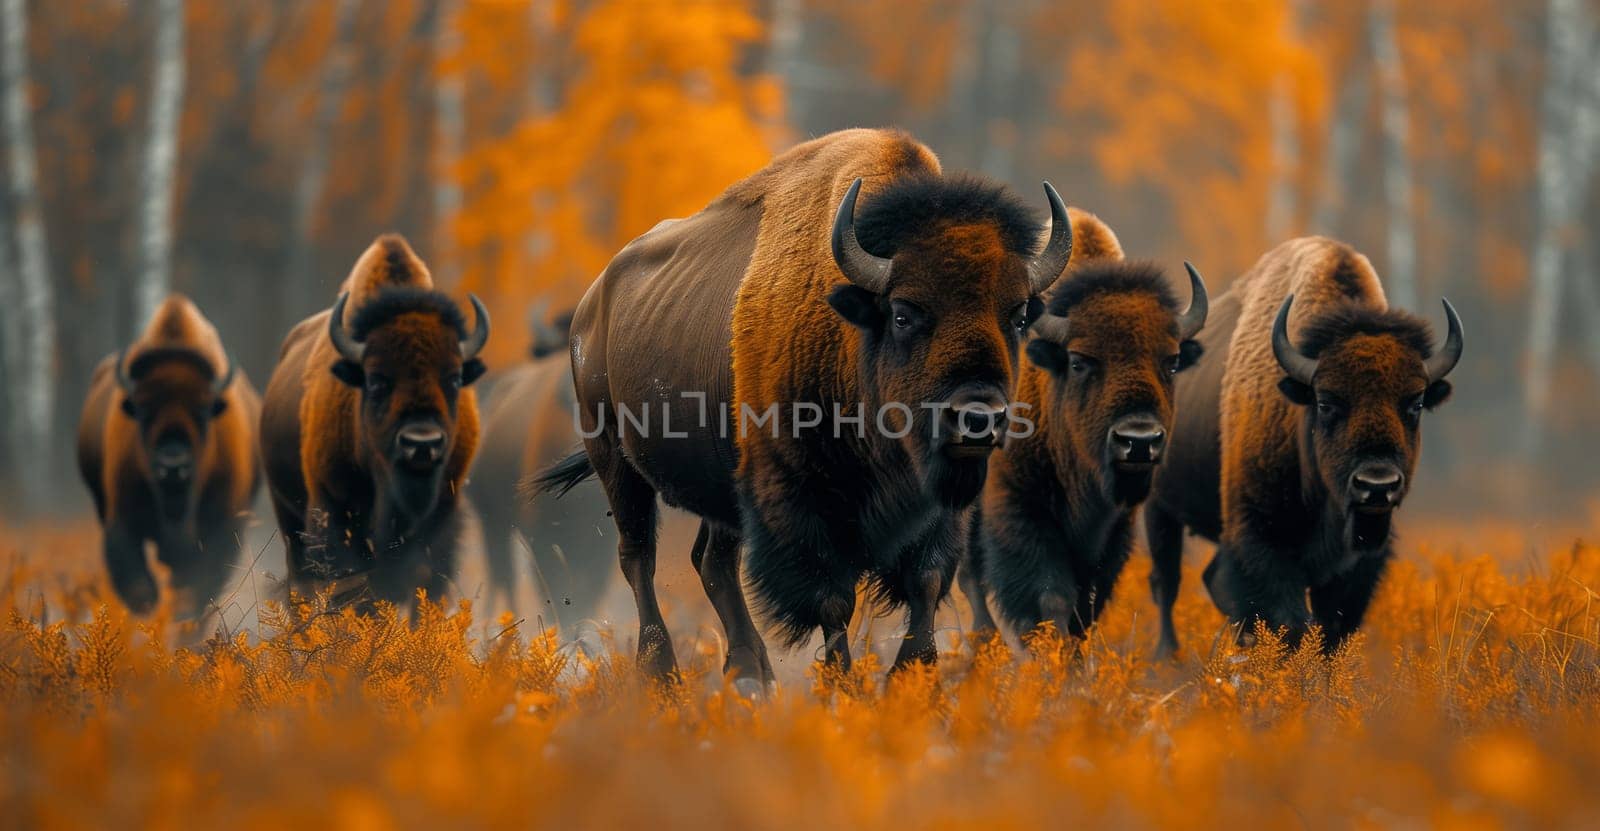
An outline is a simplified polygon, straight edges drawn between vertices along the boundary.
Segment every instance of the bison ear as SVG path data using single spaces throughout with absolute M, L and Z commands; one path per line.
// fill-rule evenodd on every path
M 346 385 L 359 389 L 365 386 L 364 370 L 360 364 L 350 360 L 341 359 L 334 364 L 331 369 L 333 375 Z
M 1423 401 L 1424 407 L 1430 410 L 1444 403 L 1450 398 L 1453 391 L 1452 383 L 1442 379 L 1429 385 L 1425 393 Z
M 472 358 L 463 363 L 462 370 L 462 386 L 468 386 L 483 376 L 487 370 L 486 364 L 481 360 L 477 358 Z
M 1182 371 L 1197 365 L 1204 352 L 1204 347 L 1197 341 L 1190 339 L 1182 342 L 1179 348 L 1178 371 Z
M 1313 388 L 1294 379 L 1286 376 L 1279 382 L 1278 387 L 1281 393 L 1291 402 L 1300 406 L 1309 406 L 1315 402 L 1315 394 Z
M 883 316 L 878 303 L 878 296 L 867 290 L 853 284 L 846 283 L 835 287 L 828 296 L 828 303 L 839 315 L 852 324 L 862 329 L 876 330 L 882 327 Z
M 226 398 L 222 396 L 218 396 L 214 401 L 211 407 L 211 416 L 214 418 L 221 415 L 228 409 L 228 402 Z
M 1062 375 L 1067 368 L 1069 361 L 1067 351 L 1059 344 L 1043 338 L 1034 338 L 1029 341 L 1026 348 L 1026 353 L 1031 362 L 1053 375 Z

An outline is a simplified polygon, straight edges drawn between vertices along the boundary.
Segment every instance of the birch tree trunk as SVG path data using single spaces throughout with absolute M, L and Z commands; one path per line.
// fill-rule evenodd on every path
M 461 34 L 459 28 L 458 0 L 441 0 L 437 13 L 434 53 L 435 75 L 436 162 L 435 166 L 433 219 L 435 226 L 434 255 L 442 285 L 453 288 L 459 280 L 460 268 L 459 258 L 451 242 L 453 224 L 459 215 L 463 199 L 457 171 L 465 141 L 465 79 L 461 64 Z
M 19 302 L 20 289 L 12 237 L 13 226 L 9 209 L 9 189 L 3 186 L 4 174 L 0 167 L 0 389 L 14 389 L 21 369 L 24 325 Z M 11 397 L 0 398 L 0 458 L 4 465 L 3 470 L 13 470 L 14 453 L 19 444 L 21 426 L 19 409 Z M 8 493 L 4 487 L 9 477 L 0 476 L 0 494 Z
M 1592 166 L 1593 147 L 1581 114 L 1587 93 L 1593 86 L 1592 71 L 1585 72 L 1586 50 L 1592 41 L 1593 23 L 1586 15 L 1581 0 L 1550 0 L 1547 7 L 1545 79 L 1541 102 L 1536 177 L 1536 235 L 1530 259 L 1530 297 L 1522 445 L 1523 452 L 1533 458 L 1542 448 L 1549 410 L 1560 309 L 1564 290 L 1562 269 L 1567 253 L 1563 238 L 1581 200 L 1585 166 Z
M 141 263 L 134 304 L 135 327 L 149 319 L 171 290 L 173 209 L 179 141 L 179 125 L 185 80 L 184 27 L 184 0 L 158 0 L 155 8 L 156 18 L 148 129 L 145 146 L 139 231 Z
M 1338 236 L 1348 196 L 1348 184 L 1355 176 L 1363 132 L 1362 127 L 1370 96 L 1364 53 L 1354 56 L 1340 84 L 1336 100 L 1328 147 L 1324 160 L 1323 180 L 1311 230 L 1316 233 Z
M 1021 80 L 1022 43 L 1019 34 L 1006 18 L 1007 8 L 991 10 L 981 56 L 983 80 L 979 105 L 983 118 L 978 126 L 982 131 L 978 167 L 986 175 L 999 181 L 1010 181 L 1014 178 L 1019 130 L 1015 119 L 1021 115 L 1021 108 L 1017 104 L 1017 95 Z
M 1412 172 L 1409 145 L 1408 94 L 1404 68 L 1398 46 L 1392 0 L 1373 0 L 1369 13 L 1370 47 L 1376 66 L 1382 113 L 1384 190 L 1387 207 L 1387 260 L 1384 281 L 1391 306 L 1409 310 L 1417 309 L 1416 262 L 1416 241 L 1414 225 Z
M 33 486 L 21 489 L 30 509 L 39 506 L 54 482 L 50 460 L 56 396 L 54 369 L 57 335 L 45 226 L 39 194 L 27 76 L 27 20 L 24 0 L 0 0 L 0 95 L 3 99 L 4 122 L 17 257 L 16 301 L 21 325 L 21 371 L 10 379 L 15 411 L 18 475 Z
M 783 87 L 785 92 L 784 111 L 788 126 L 806 138 L 807 100 L 804 85 L 791 83 L 801 75 L 801 59 L 804 42 L 804 12 L 801 0 L 772 0 L 769 58 L 767 68 L 769 74 L 784 81 Z
M 350 82 L 352 57 L 350 48 L 360 5 L 359 0 L 339 0 L 335 9 L 335 29 L 329 51 L 323 65 L 319 84 L 317 106 L 308 130 L 306 150 L 291 202 L 290 247 L 284 293 L 285 319 L 295 319 L 297 304 L 311 293 L 314 286 L 312 254 L 316 215 L 325 187 L 329 163 L 329 143 Z

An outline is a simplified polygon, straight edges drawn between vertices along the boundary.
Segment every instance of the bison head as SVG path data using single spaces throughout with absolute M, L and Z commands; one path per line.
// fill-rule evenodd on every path
M 1342 514 L 1347 545 L 1366 551 L 1384 546 L 1388 539 L 1392 514 L 1407 494 L 1419 451 L 1421 413 L 1446 401 L 1452 390 L 1446 376 L 1457 365 L 1463 350 L 1462 323 L 1448 300 L 1444 302 L 1449 327 L 1444 346 L 1435 354 L 1428 324 L 1408 314 L 1349 305 L 1321 314 L 1305 324 L 1298 349 L 1290 340 L 1286 329 L 1293 296 L 1287 297 L 1278 313 L 1272 334 L 1273 353 L 1286 376 L 1278 387 L 1291 402 L 1306 408 L 1301 435 L 1302 474 L 1307 492 L 1327 494 L 1330 509 Z
M 1021 337 L 1043 306 L 1037 297 L 1056 280 L 1071 255 L 1071 228 L 1063 202 L 1047 182 L 1044 187 L 1052 209 L 1052 233 L 1043 251 L 1034 255 L 1041 226 L 1032 212 L 1003 187 L 965 178 L 911 177 L 892 183 L 870 200 L 858 218 L 854 210 L 862 180 L 852 183 L 837 212 L 832 235 L 833 257 L 848 282 L 836 287 L 827 299 L 834 310 L 860 331 L 859 372 L 869 419 L 898 440 L 929 490 L 947 505 L 968 505 L 982 488 L 988 457 L 1004 439 Z
M 122 393 L 121 412 L 137 422 L 142 469 L 153 490 L 163 522 L 181 523 L 191 516 L 198 491 L 195 485 L 211 421 L 228 407 L 225 392 L 236 375 L 232 359 L 220 377 L 211 362 L 199 353 L 186 347 L 156 347 L 141 351 L 125 366 L 126 350 L 116 357 L 115 375 Z
M 1048 420 L 1051 449 L 1059 470 L 1085 472 L 1088 465 L 1117 504 L 1131 505 L 1142 502 L 1148 495 L 1156 466 L 1160 463 L 1174 414 L 1174 375 L 1197 361 L 1202 347 L 1193 339 L 1204 325 L 1208 308 L 1206 288 L 1198 272 L 1186 262 L 1192 298 L 1182 313 L 1158 269 L 1145 265 L 1109 261 L 1077 268 L 1051 299 L 1045 316 L 1036 323 L 1026 351 L 1031 361 L 1045 371 L 1047 401 L 1040 402 L 1040 417 Z
M 477 318 L 471 334 L 466 331 L 464 318 L 456 304 L 439 292 L 407 288 L 389 288 L 360 307 L 347 329 L 343 321 L 347 295 L 339 297 L 329 319 L 329 336 L 339 356 L 331 371 L 340 381 L 359 390 L 360 452 L 373 473 L 377 490 L 377 510 L 408 526 L 429 514 L 440 499 L 446 465 L 454 450 L 459 393 L 483 374 L 486 366 L 477 357 L 490 335 L 487 310 L 474 295 L 471 300 Z

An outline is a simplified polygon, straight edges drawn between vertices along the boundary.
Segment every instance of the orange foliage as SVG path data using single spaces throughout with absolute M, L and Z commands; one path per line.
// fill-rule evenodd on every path
M 1194 3 L 1181 0 L 1109 0 L 1104 6 L 1104 41 L 1087 40 L 1069 56 L 1059 103 L 1070 111 L 1088 114 L 1104 125 L 1089 136 L 1087 146 L 1111 184 L 1149 186 L 1167 194 L 1189 257 L 1219 275 L 1238 274 L 1276 241 L 1265 239 L 1264 219 L 1273 167 L 1270 113 L 1273 94 L 1287 82 L 1301 124 L 1319 124 L 1323 103 L 1317 62 L 1308 48 L 1291 34 L 1289 0 L 1252 0 L 1223 4 Z
M 464 258 L 465 286 L 514 309 L 545 293 L 571 303 L 622 245 L 661 220 L 695 212 L 728 185 L 767 162 L 774 138 L 767 127 L 780 108 L 779 86 L 769 77 L 746 78 L 739 72 L 745 50 L 764 36 L 762 23 L 738 0 L 651 2 L 609 0 L 590 7 L 575 23 L 573 45 L 580 63 L 555 110 L 527 120 L 505 137 L 471 150 L 459 169 L 466 200 L 454 234 Z M 501 354 L 522 352 L 524 345 L 512 337 L 499 340 Z M 480 28 L 468 28 L 465 37 L 494 34 Z M 470 43 L 463 48 L 469 60 L 476 52 Z
M 0 616 L 0 809 L 22 827 L 355 825 L 378 828 L 468 825 L 498 827 L 1053 827 L 1059 825 L 1250 827 L 1297 825 L 1580 825 L 1600 807 L 1592 782 L 1600 769 L 1600 609 L 1600 548 L 1579 545 L 1524 573 L 1485 558 L 1402 560 L 1384 582 L 1362 635 L 1330 659 L 1311 645 L 1291 651 L 1266 631 L 1251 650 L 1234 649 L 1191 574 L 1176 620 L 1195 652 L 1176 665 L 1151 664 L 1145 560 L 1138 558 L 1089 643 L 1072 651 L 1048 631 L 1029 638 L 1029 652 L 948 638 L 939 668 L 912 670 L 884 683 L 881 664 L 869 653 L 849 676 L 788 685 L 766 703 L 742 700 L 719 685 L 717 643 L 695 650 L 680 684 L 652 689 L 616 654 L 593 657 L 547 633 L 528 636 L 508 617 L 480 624 L 466 603 L 453 610 L 425 604 L 414 623 L 388 612 L 367 619 L 309 602 L 265 607 L 261 636 L 221 633 L 197 646 L 175 647 L 170 623 L 132 621 L 116 608 L 88 606 L 64 621 L 30 589 L 11 582 Z

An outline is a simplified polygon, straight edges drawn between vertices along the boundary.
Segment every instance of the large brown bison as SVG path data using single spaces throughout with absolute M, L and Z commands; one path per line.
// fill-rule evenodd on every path
M 470 332 L 458 305 L 434 288 L 428 269 L 399 235 L 380 237 L 358 260 L 333 307 L 298 324 L 288 335 L 267 389 L 261 427 L 262 456 L 274 507 L 287 548 L 290 589 L 310 592 L 335 579 L 341 599 L 365 588 L 364 597 L 403 602 L 419 587 L 440 598 L 454 572 L 463 501 L 461 486 L 477 445 L 478 415 L 472 384 L 485 370 L 477 356 L 489 337 L 489 321 L 482 304 L 472 297 L 476 320 Z
M 216 598 L 226 584 L 240 547 L 239 537 L 260 481 L 253 435 L 261 404 L 248 379 L 231 362 L 214 327 L 186 297 L 173 294 L 161 305 L 141 336 L 124 350 L 103 360 L 94 371 L 78 429 L 78 463 L 104 530 L 104 553 L 113 588 L 133 612 L 145 614 L 158 602 L 159 590 L 146 562 L 145 542 L 153 542 L 158 559 L 171 570 L 171 585 L 184 612 L 197 611 Z
M 943 174 L 933 152 L 904 133 L 852 129 L 794 147 L 689 218 L 663 224 L 626 246 L 589 290 L 574 318 L 571 348 L 587 456 L 568 459 L 541 479 L 556 489 L 598 471 L 616 518 L 622 568 L 638 603 L 640 660 L 657 674 L 670 672 L 676 663 L 654 589 L 656 496 L 705 520 L 692 556 L 729 638 L 726 668 L 743 685 L 772 680 L 765 649 L 746 609 L 738 571 L 741 539 L 749 545 L 749 580 L 789 645 L 822 629 L 830 661 L 849 664 L 846 632 L 863 578 L 882 602 L 909 606 L 909 629 L 895 664 L 934 659 L 934 609 L 946 593 L 965 542 L 968 509 L 981 491 L 990 455 L 1002 439 L 1022 338 L 1042 292 L 1055 281 L 1070 257 L 1071 233 L 1060 198 L 1046 185 L 1054 221 L 1050 240 L 1038 251 L 1042 224 L 1024 203 L 1001 186 Z
M 558 501 L 523 499 L 518 491 L 521 481 L 564 458 L 581 441 L 574 424 L 575 401 L 570 358 L 566 349 L 571 313 L 558 316 L 551 324 L 536 323 L 530 361 L 497 374 L 483 406 L 482 440 L 467 488 L 483 524 L 491 603 L 496 608 L 510 608 L 515 598 L 514 533 L 526 539 L 551 607 L 547 623 L 571 622 L 593 616 L 616 565 L 609 554 L 598 556 L 600 547 L 613 545 L 600 530 L 612 527 L 604 494 L 597 483 L 585 483 Z
M 1154 567 L 1150 584 L 1162 614 L 1160 651 L 1169 655 L 1178 648 L 1171 615 L 1179 584 L 1184 527 L 1220 543 L 1204 574 L 1207 588 L 1220 609 L 1236 622 L 1287 628 L 1293 640 L 1317 623 L 1330 650 L 1358 627 L 1391 555 L 1392 517 L 1410 487 L 1419 449 L 1422 414 L 1447 400 L 1452 388 L 1446 377 L 1462 355 L 1463 339 L 1459 317 L 1445 301 L 1450 331 L 1436 355 L 1429 325 L 1410 314 L 1389 308 L 1379 280 L 1367 258 L 1338 241 L 1313 236 L 1285 242 L 1266 254 L 1215 303 L 1210 323 L 1199 338 L 1207 358 L 1178 382 L 1178 423 L 1145 516 Z
M 1158 267 L 1122 261 L 1110 230 L 1091 215 L 1074 213 L 1074 236 L 1080 249 L 1046 303 L 1046 314 L 1033 325 L 1016 397 L 1034 406 L 1032 435 L 1010 441 L 992 462 L 963 576 L 978 631 L 993 631 L 983 589 L 992 586 L 1001 616 L 1020 634 L 1048 621 L 1062 634 L 1081 638 L 1103 610 L 1132 548 L 1132 519 L 1149 492 L 1173 420 L 1175 375 L 1195 362 L 1201 350 L 1194 339 L 1207 317 L 1207 295 L 1201 276 L 1188 265 L 1191 299 L 1182 312 Z M 1101 257 L 1087 256 L 1087 239 L 1112 239 Z

